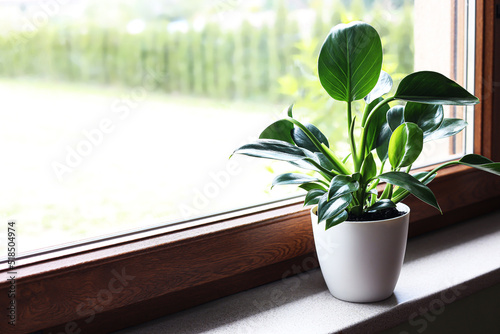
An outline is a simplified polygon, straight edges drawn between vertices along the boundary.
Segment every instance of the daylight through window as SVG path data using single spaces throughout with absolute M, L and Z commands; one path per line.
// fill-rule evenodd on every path
M 374 26 L 381 36 L 384 49 L 384 69 L 397 83 L 408 73 L 422 69 L 439 71 L 466 86 L 471 75 L 468 27 L 473 26 L 464 1 L 397 0 L 387 1 L 359 0 L 245 1 L 227 0 L 141 1 L 137 0 L 21 1 L 0 2 L 0 90 L 3 106 L 0 110 L 0 152 L 4 158 L 2 162 L 0 211 L 4 220 L 16 219 L 19 232 L 19 252 L 23 253 L 127 230 L 167 223 L 286 198 L 298 194 L 294 186 L 269 189 L 274 175 L 292 170 L 289 165 L 239 156 L 227 159 L 237 147 L 254 139 L 293 102 L 297 119 L 316 124 L 328 137 L 332 147 L 343 157 L 349 148 L 335 143 L 345 142 L 346 126 L 344 104 L 335 102 L 324 92 L 316 76 L 316 61 L 320 45 L 333 25 L 362 19 Z M 426 146 L 420 166 L 434 163 L 437 156 L 450 159 L 472 149 L 471 134 Z M 448 116 L 470 119 L 471 113 L 462 108 L 448 108 Z

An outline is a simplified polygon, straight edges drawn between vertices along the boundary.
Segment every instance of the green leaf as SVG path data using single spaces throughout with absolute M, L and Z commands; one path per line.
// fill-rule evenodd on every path
M 418 103 L 412 102 L 408 102 L 404 109 L 404 122 L 411 122 L 417 124 L 424 133 L 424 137 L 429 134 L 438 129 L 441 125 L 443 121 L 444 117 L 443 107 L 441 105 L 427 104 Z
M 422 182 L 422 180 L 431 172 L 419 172 L 411 175 L 413 176 L 413 177 Z M 398 197 L 399 196 L 404 192 L 406 192 L 406 190 L 402 188 L 397 188 L 393 193 L 392 197 L 393 199 Z M 425 185 L 429 184 L 436 176 L 438 174 L 434 173 L 428 179 L 423 182 Z
M 322 174 L 329 181 L 338 173 L 332 172 L 333 166 L 331 162 L 327 159 L 320 153 L 313 153 L 306 149 L 302 149 L 306 157 L 300 160 L 288 161 L 291 165 L 307 170 L 311 170 L 316 171 Z
M 414 177 L 406 173 L 402 172 L 387 172 L 377 176 L 380 181 L 389 183 L 400 187 L 408 191 L 424 202 L 436 208 L 441 212 L 441 210 L 434 195 L 430 189 L 425 185 Z
M 366 140 L 366 147 L 368 153 L 380 145 L 378 139 L 383 128 L 383 125 L 387 122 L 386 115 L 389 109 L 389 105 L 385 104 L 377 110 L 375 112 L 371 117 L 371 121 L 365 131 L 367 131 Z M 365 112 L 365 114 L 369 113 L 377 104 L 383 100 L 382 98 L 377 98 L 367 105 Z
M 471 94 L 457 83 L 439 73 L 430 71 L 423 71 L 410 74 L 402 80 L 398 87 L 394 97 L 401 100 L 432 104 L 449 105 L 471 105 L 479 103 L 479 99 Z
M 277 140 L 269 139 L 260 139 L 256 141 L 256 142 L 244 145 L 237 149 L 234 153 L 255 157 L 263 158 L 286 161 L 293 161 L 302 159 L 307 157 L 302 149 L 286 142 Z
M 328 170 L 330 170 L 330 171 L 335 169 L 335 166 L 331 163 L 332 162 L 323 155 L 325 154 L 319 153 L 314 153 L 314 154 L 319 162 L 321 166 L 322 166 Z
M 351 176 L 352 180 L 356 181 L 360 181 L 361 179 L 361 175 L 358 171 L 357 173 L 353 173 Z
M 272 188 L 273 187 L 277 185 L 300 184 L 319 181 L 318 180 L 317 178 L 302 174 L 296 173 L 286 173 L 284 174 L 279 175 L 273 180 L 272 184 Z
M 391 107 L 387 113 L 387 121 L 391 130 L 393 131 L 402 124 L 404 123 L 404 106 L 402 106 L 398 105 L 398 106 Z
M 325 168 L 321 166 L 317 160 L 315 159 L 309 158 L 305 158 L 300 160 L 288 161 L 291 165 L 307 170 L 310 170 L 315 171 L 321 173 L 329 180 L 331 180 L 336 174 Z
M 463 130 L 467 126 L 467 122 L 461 119 L 445 118 L 442 123 L 438 129 L 431 133 L 426 135 L 424 133 L 424 142 L 440 139 L 448 137 L 455 135 Z
M 421 152 L 423 147 L 423 132 L 415 123 L 403 123 L 392 134 L 389 144 L 388 154 L 390 163 L 393 168 L 405 167 L 410 165 L 417 159 Z
M 396 204 L 390 200 L 388 199 L 384 199 L 380 200 L 373 205 L 369 207 L 366 209 L 368 212 L 373 211 L 377 211 L 390 208 L 395 208 L 396 206 Z
M 318 204 L 320 197 L 324 195 L 326 191 L 321 189 L 311 189 L 307 194 L 304 201 L 304 206 L 313 205 Z
M 483 156 L 476 154 L 469 154 L 464 156 L 458 161 L 460 162 L 475 165 L 480 165 L 494 163 L 493 161 Z
M 342 158 L 342 163 L 345 164 L 346 164 L 349 158 L 351 157 L 352 153 L 348 153 L 348 154 L 343 160 Z
M 331 31 L 324 42 L 319 55 L 318 62 L 318 73 L 321 84 L 331 97 L 340 101 L 350 102 L 363 98 L 370 93 L 377 83 L 379 78 L 382 66 L 382 49 L 380 37 L 375 29 L 371 26 L 362 22 L 352 22 L 348 24 L 338 24 Z
M 359 183 L 351 178 L 350 176 L 342 175 L 337 175 L 332 179 L 328 193 L 327 200 L 331 200 L 336 198 L 353 192 L 359 190 Z
M 343 222 L 348 219 L 348 215 L 347 211 L 344 210 L 335 216 L 326 220 L 325 223 L 325 230 L 327 230 L 332 227 L 337 225 Z
M 379 98 L 390 91 L 392 87 L 393 83 L 391 76 L 387 73 L 383 71 L 381 71 L 379 78 L 376 85 L 372 90 L 364 99 L 366 103 L 370 104 L 375 100 Z
M 392 134 L 392 132 L 388 124 L 389 123 L 386 123 L 382 125 L 377 141 L 377 145 L 376 148 L 377 154 L 381 162 L 385 161 L 388 157 L 388 149 L 390 138 Z
M 326 192 L 327 190 L 323 185 L 318 183 L 311 182 L 309 183 L 305 183 L 300 185 L 299 188 L 303 189 L 309 192 L 310 191 L 314 189 L 319 189 L 324 191 L 322 192 Z
M 374 159 L 372 153 L 369 153 L 366 157 L 363 163 L 361 168 L 362 182 L 365 183 L 369 181 L 371 179 L 376 176 L 377 172 L 377 167 Z
M 326 199 L 328 194 L 324 194 L 320 199 L 318 203 L 318 223 L 323 221 L 334 217 L 340 213 L 348 207 L 352 200 L 352 194 L 347 194 L 336 198 L 329 201 Z
M 294 126 L 290 123 L 288 124 L 292 125 L 291 132 L 292 144 L 294 143 L 298 146 L 306 149 L 312 152 L 321 152 L 313 143 L 308 137 L 304 131 L 297 127 L 292 127 Z M 303 125 L 314 135 L 314 136 L 320 143 L 324 143 L 328 148 L 329 146 L 328 140 L 325 135 L 315 126 L 311 124 L 307 123 Z
M 283 141 L 287 142 L 293 145 L 294 143 L 291 133 L 294 128 L 293 124 L 286 120 L 282 119 L 275 122 L 270 125 L 260 134 L 259 139 L 271 139 Z
M 463 165 L 476 168 L 500 176 L 500 164 L 492 161 L 480 155 L 474 154 L 468 154 L 461 158 L 458 162 Z

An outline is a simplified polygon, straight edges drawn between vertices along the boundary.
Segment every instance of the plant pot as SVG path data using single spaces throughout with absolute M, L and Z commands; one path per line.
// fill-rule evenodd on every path
M 399 202 L 397 206 L 398 211 L 406 212 L 402 216 L 386 220 L 358 222 L 352 221 L 346 221 L 325 231 L 325 222 L 318 224 L 318 218 L 316 214 L 317 206 L 311 210 L 311 216 L 316 249 L 322 273 L 331 294 L 339 299 L 352 302 L 373 302 L 382 300 L 391 297 L 399 277 L 405 253 L 409 221 L 409 207 Z

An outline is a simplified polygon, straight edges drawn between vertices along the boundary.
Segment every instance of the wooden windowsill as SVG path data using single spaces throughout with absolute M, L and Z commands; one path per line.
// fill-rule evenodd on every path
M 448 305 L 483 289 L 500 284 L 500 257 L 492 255 L 500 253 L 500 211 L 411 239 L 408 244 L 404 266 L 394 293 L 390 298 L 382 302 L 361 304 L 340 301 L 329 294 L 319 269 L 304 273 L 227 297 L 138 326 L 117 332 L 121 334 L 150 333 L 199 333 L 207 331 L 219 333 L 365 333 L 385 330 L 402 323 L 409 323 L 414 332 L 421 329 L 426 319 L 438 317 L 445 312 Z M 419 312 L 434 310 L 427 318 Z M 292 265 L 287 272 L 294 272 Z

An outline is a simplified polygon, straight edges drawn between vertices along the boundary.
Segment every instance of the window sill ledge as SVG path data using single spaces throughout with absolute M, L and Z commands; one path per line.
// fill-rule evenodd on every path
M 500 283 L 500 258 L 494 254 L 500 254 L 500 210 L 494 213 L 486 215 L 409 240 L 402 272 L 394 293 L 389 299 L 378 303 L 362 304 L 348 303 L 336 299 L 329 294 L 320 271 L 317 269 L 211 302 L 118 332 L 121 333 L 191 333 L 196 332 L 227 333 L 350 333 L 380 331 L 420 318 L 419 310 L 428 310 L 432 307 L 437 309 L 455 301 Z

